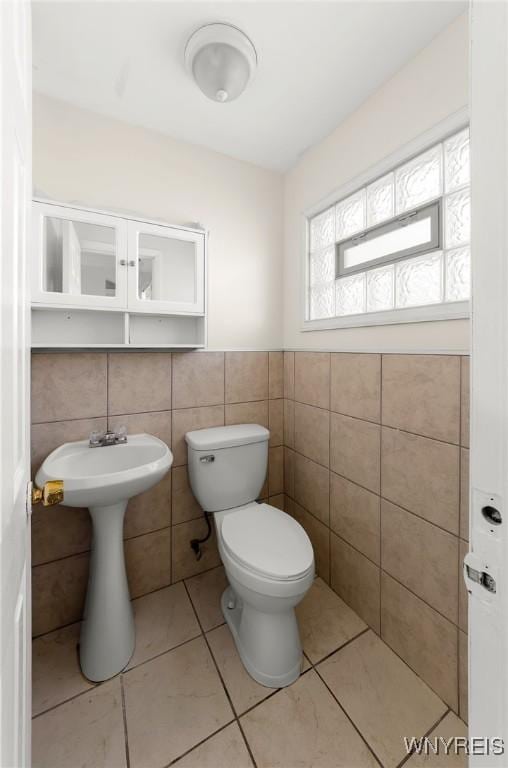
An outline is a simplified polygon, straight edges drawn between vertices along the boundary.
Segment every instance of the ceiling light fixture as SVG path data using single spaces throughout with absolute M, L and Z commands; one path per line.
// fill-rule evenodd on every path
M 185 50 L 185 64 L 200 89 L 208 98 L 221 103 L 232 101 L 240 96 L 255 73 L 257 62 L 257 53 L 250 39 L 239 29 L 231 25 L 222 23 L 212 23 L 204 26 L 195 31 L 188 40 Z

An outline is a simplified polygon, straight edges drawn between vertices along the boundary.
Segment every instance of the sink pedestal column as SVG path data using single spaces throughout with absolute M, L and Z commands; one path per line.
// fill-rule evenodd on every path
M 80 663 L 84 675 L 91 681 L 102 681 L 112 677 L 124 669 L 131 657 L 135 646 L 135 627 L 125 567 L 123 536 L 123 524 L 127 501 L 123 501 L 110 506 L 89 508 L 93 525 L 93 537 L 88 586 L 80 640 Z

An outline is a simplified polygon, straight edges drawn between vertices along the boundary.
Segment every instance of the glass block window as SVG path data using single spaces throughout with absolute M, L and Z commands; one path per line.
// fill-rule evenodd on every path
M 307 307 L 307 321 L 466 301 L 470 298 L 470 183 L 469 128 L 465 128 L 428 149 L 309 219 Z

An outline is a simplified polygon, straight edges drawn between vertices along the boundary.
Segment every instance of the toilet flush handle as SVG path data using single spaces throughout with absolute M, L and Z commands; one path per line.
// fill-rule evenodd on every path
M 200 462 L 203 463 L 213 463 L 215 460 L 215 456 L 212 454 L 208 454 L 210 455 L 207 455 L 200 457 Z

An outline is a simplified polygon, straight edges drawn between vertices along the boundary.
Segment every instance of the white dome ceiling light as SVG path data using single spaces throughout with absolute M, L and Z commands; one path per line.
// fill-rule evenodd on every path
M 239 29 L 231 25 L 222 23 L 212 23 L 204 26 L 195 31 L 188 40 L 185 50 L 185 64 L 200 89 L 208 98 L 221 103 L 232 101 L 240 96 L 255 73 L 257 62 L 257 53 L 250 39 Z

